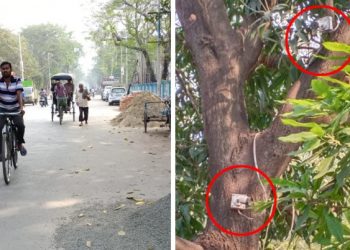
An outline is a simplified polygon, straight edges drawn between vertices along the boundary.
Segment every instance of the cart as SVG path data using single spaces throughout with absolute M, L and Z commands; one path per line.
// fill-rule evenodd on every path
M 53 75 L 51 78 L 51 86 L 52 96 L 51 115 L 51 119 L 53 123 L 55 115 L 55 114 L 59 113 L 59 121 L 61 126 L 63 119 L 63 118 L 65 111 L 61 106 L 62 105 L 57 105 L 63 100 L 59 98 L 56 98 L 54 91 L 55 86 L 59 80 L 60 81 L 64 84 L 69 80 L 73 80 L 72 76 L 70 74 L 66 73 L 58 73 L 60 74 Z M 70 109 L 68 113 L 72 115 L 73 122 L 75 122 L 75 108 L 73 94 L 71 97 L 71 105 Z M 65 98 L 66 103 L 67 102 L 67 98 Z M 67 103 L 67 107 L 69 107 L 68 105 Z
M 153 121 L 160 122 L 164 122 L 163 126 L 169 126 L 169 131 L 171 128 L 171 108 L 170 101 L 169 99 L 157 102 L 145 102 L 144 107 L 144 130 L 146 134 L 147 132 L 147 124 L 150 122 L 155 122 Z

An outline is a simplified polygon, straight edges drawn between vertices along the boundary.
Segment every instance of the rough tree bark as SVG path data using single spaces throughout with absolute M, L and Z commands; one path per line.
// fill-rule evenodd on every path
M 190 50 L 198 72 L 201 92 L 205 135 L 208 144 L 209 154 L 209 172 L 211 177 L 223 168 L 232 165 L 243 164 L 254 165 L 253 154 L 253 139 L 256 134 L 249 130 L 243 93 L 243 85 L 256 65 L 262 49 L 262 42 L 258 39 L 243 39 L 248 26 L 243 23 L 242 28 L 235 30 L 230 26 L 226 12 L 226 7 L 223 0 L 176 0 L 176 10 L 180 21 L 185 33 L 186 44 Z M 264 194 L 256 175 L 253 171 L 237 170 L 222 176 L 213 187 L 211 194 L 211 209 L 217 221 L 224 227 L 236 232 L 246 232 L 254 230 L 261 225 L 266 218 L 267 213 L 258 215 L 245 212 L 247 216 L 255 218 L 252 221 L 230 209 L 231 193 L 240 193 L 249 195 L 255 200 L 263 200 Z M 277 138 L 292 133 L 295 129 L 283 126 L 279 118 L 273 122 L 271 127 L 257 136 L 257 155 L 259 167 L 271 177 L 280 176 L 285 170 L 290 160 L 287 156 L 287 153 L 296 149 L 297 145 L 281 143 Z M 196 244 L 177 238 L 177 249 L 181 250 L 194 249 L 221 249 L 243 250 L 259 249 L 259 234 L 247 237 L 234 237 L 222 233 L 209 221 L 204 233 L 196 239 Z M 289 98 L 301 98 L 307 95 L 312 77 L 303 74 L 289 92 Z M 345 24 L 339 30 L 335 36 L 335 40 L 345 42 L 350 40 L 350 26 Z M 311 67 L 311 71 L 320 72 L 329 70 L 329 63 L 317 61 Z M 280 112 L 286 112 L 291 108 L 286 104 Z M 247 24 L 251 23 L 251 17 L 244 20 Z

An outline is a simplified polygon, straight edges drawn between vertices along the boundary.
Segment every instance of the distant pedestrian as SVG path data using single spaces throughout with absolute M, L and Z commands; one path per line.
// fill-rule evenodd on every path
M 85 90 L 83 84 L 79 84 L 79 88 L 76 94 L 76 102 L 79 107 L 79 112 L 80 112 L 79 116 L 79 120 L 80 122 L 79 126 L 81 126 L 83 125 L 83 121 L 85 121 L 85 124 L 88 124 L 88 112 L 89 114 L 88 102 L 90 99 L 89 93 L 86 88 Z

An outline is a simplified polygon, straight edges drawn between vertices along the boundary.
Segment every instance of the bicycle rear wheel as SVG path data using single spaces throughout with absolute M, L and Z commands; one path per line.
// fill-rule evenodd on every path
M 8 133 L 3 133 L 2 136 L 2 156 L 1 154 L 2 160 L 3 172 L 4 180 L 7 185 L 10 183 L 10 168 L 9 153 L 8 148 L 9 150 L 8 143 Z

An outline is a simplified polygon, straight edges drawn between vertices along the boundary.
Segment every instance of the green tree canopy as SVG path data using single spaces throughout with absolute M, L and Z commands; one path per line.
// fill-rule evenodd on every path
M 49 66 L 51 75 L 61 72 L 75 73 L 73 72 L 78 69 L 78 61 L 82 53 L 82 45 L 73 39 L 71 32 L 67 32 L 65 28 L 52 24 L 41 24 L 39 25 L 35 25 L 29 26 L 22 31 L 22 34 L 28 42 L 30 50 L 38 62 L 39 66 L 40 77 L 35 80 L 39 81 L 41 86 L 46 86 L 49 76 Z
M 8 30 L 0 28 L 0 35 L 2 38 L 0 41 L 0 61 L 8 61 L 12 63 L 13 70 L 17 76 L 21 76 L 20 56 L 19 43 L 19 37 Z M 38 63 L 32 52 L 29 48 L 29 44 L 27 40 L 22 38 L 21 42 L 22 46 L 22 53 L 24 64 L 24 75 L 26 79 L 34 79 L 38 77 L 39 73 L 38 71 L 39 67 Z

